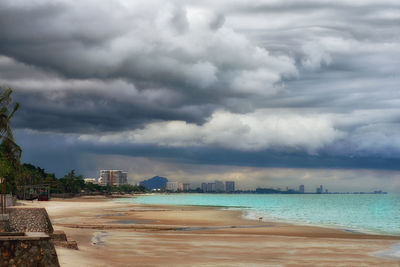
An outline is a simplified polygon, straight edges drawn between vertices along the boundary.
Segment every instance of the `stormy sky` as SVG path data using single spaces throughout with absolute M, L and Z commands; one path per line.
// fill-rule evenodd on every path
M 186 1 L 182 0 L 113 1 L 1 0 L 0 5 L 0 85 L 14 88 L 14 99 L 22 104 L 13 122 L 16 138 L 23 149 L 23 161 L 36 164 L 61 176 L 72 168 L 86 176 L 97 177 L 99 169 L 118 168 L 128 170 L 132 183 L 158 174 L 190 182 L 217 179 L 233 179 L 244 188 L 256 186 L 297 186 L 302 183 L 311 188 L 323 183 L 338 191 L 381 189 L 400 192 L 400 2 L 396 0 L 313 1 L 253 0 Z

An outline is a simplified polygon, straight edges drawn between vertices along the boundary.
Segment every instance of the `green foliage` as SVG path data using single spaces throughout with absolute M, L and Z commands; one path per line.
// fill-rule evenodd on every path
M 84 188 L 85 192 L 104 192 L 104 187 L 97 184 L 94 184 L 90 182 L 88 183 L 86 183 Z
M 0 86 L 0 154 L 0 177 L 5 178 L 6 188 L 6 193 L 15 191 L 16 187 L 16 181 L 15 177 L 19 176 L 20 166 L 21 148 L 15 143 L 13 135 L 11 128 L 11 120 L 15 113 L 19 107 L 19 103 L 11 104 L 12 100 L 11 95 L 13 90 L 9 88 L 3 89 Z
M 127 193 L 141 192 L 145 192 L 145 188 L 143 186 L 123 185 L 117 187 L 115 186 L 102 186 L 97 184 L 89 183 L 85 183 L 82 175 L 77 175 L 75 171 L 76 170 L 72 170 L 62 177 L 58 179 L 53 173 L 46 173 L 44 169 L 33 165 L 24 163 L 26 164 L 21 165 L 19 178 L 16 181 L 18 185 L 25 185 L 48 184 L 50 185 L 50 193 L 71 193 L 75 194 L 83 192 L 88 193 L 95 193 L 111 194 L 112 192 Z M 0 169 L 1 167 L 1 160 L 0 162 Z
M 14 190 L 15 188 L 15 182 L 13 178 L 14 177 L 16 172 L 15 169 L 6 156 L 5 155 L 4 148 L 0 143 L 0 177 L 5 178 L 6 184 L 6 192 L 8 193 Z
M 15 143 L 14 138 L 11 127 L 11 120 L 16 112 L 19 108 L 19 104 L 15 103 L 12 107 L 11 103 L 12 101 L 11 95 L 13 90 L 10 88 L 2 89 L 0 86 L 0 134 L 1 144 L 3 148 L 3 156 L 7 158 L 11 164 L 13 164 L 15 168 L 19 165 L 19 161 L 21 156 L 22 151 L 20 147 Z
M 62 191 L 66 193 L 78 193 L 82 190 L 84 189 L 85 185 L 82 175 L 77 175 L 75 174 L 75 170 L 72 170 L 62 178 L 59 179 L 59 187 L 60 191 Z

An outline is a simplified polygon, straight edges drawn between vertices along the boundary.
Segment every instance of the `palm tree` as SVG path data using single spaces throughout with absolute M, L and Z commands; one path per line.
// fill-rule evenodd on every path
M 19 104 L 15 103 L 10 111 L 11 98 L 12 90 L 11 88 L 2 89 L 0 88 L 0 132 L 1 146 L 3 147 L 5 155 L 8 159 L 13 165 L 17 165 L 20 159 L 22 151 L 20 147 L 15 143 L 10 121 L 16 112 L 19 108 Z

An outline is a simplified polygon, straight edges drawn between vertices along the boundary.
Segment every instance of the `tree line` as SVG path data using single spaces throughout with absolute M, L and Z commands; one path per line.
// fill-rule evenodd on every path
M 125 193 L 144 192 L 145 188 L 141 186 L 136 186 L 127 184 L 118 186 L 112 186 L 108 185 L 106 186 L 90 183 L 92 182 L 86 183 L 84 181 L 84 176 L 76 174 L 75 170 L 72 170 L 59 179 L 52 173 L 46 173 L 44 169 L 38 167 L 31 164 L 24 163 L 22 166 L 22 176 L 20 176 L 21 180 L 17 181 L 17 185 L 29 185 L 46 184 L 50 186 L 50 193 L 56 194 L 71 193 L 75 194 L 82 193 L 93 193 L 95 192 L 105 194 L 110 194 L 113 192 L 121 193 Z

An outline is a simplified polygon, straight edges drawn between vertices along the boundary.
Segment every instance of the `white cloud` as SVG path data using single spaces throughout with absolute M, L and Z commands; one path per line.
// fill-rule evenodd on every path
M 272 148 L 283 148 L 299 150 L 304 150 L 313 154 L 326 145 L 330 144 L 345 134 L 334 129 L 332 124 L 326 117 L 317 115 L 298 115 L 289 113 L 278 115 L 269 114 L 269 111 L 264 110 L 260 110 L 256 112 L 247 114 L 236 114 L 224 111 L 219 111 L 213 114 L 205 124 L 199 125 L 192 124 L 181 121 L 157 122 L 148 124 L 142 129 L 113 134 L 96 136 L 90 135 L 81 135 L 80 139 L 86 141 L 91 141 L 103 143 L 117 143 L 154 144 L 162 146 L 182 147 L 183 146 L 214 146 L 242 150 L 260 150 Z

